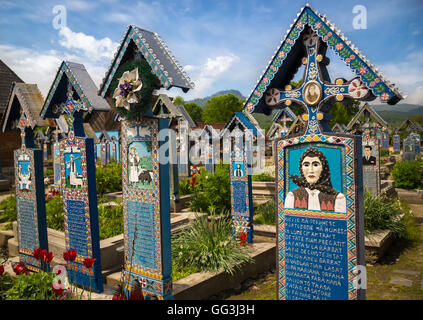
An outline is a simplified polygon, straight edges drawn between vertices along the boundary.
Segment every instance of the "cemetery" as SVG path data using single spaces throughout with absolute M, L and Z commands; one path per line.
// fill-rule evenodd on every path
M 331 12 L 321 13 L 307 4 L 300 10 L 267 64 L 244 100 L 230 93 L 210 98 L 204 107 L 197 106 L 204 115 L 214 100 L 220 109 L 209 112 L 218 120 L 198 117 L 192 103 L 184 102 L 182 98 L 197 87 L 172 53 L 169 36 L 131 24 L 124 31 L 100 83 L 91 73 L 91 64 L 62 60 L 57 65 L 45 98 L 36 83 L 26 83 L 0 59 L 0 300 L 340 300 L 423 299 L 423 161 L 421 149 L 422 118 L 410 117 L 395 126 L 374 108 L 376 101 L 395 109 L 406 98 L 330 20 Z M 331 61 L 335 58 L 354 75 L 348 79 L 334 76 Z M 221 101 L 235 101 L 231 110 Z

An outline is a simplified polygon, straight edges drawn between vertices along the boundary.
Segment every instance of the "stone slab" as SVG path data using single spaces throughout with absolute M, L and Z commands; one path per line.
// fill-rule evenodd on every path
M 5 179 L 1 179 L 3 180 L 0 180 L 0 191 L 8 191 L 10 187 L 10 185 L 9 180 Z
M 420 272 L 416 271 L 406 270 L 395 270 L 392 272 L 396 273 L 405 274 L 405 275 L 418 276 L 420 275 Z
M 386 252 L 388 250 L 394 239 L 392 232 L 388 230 L 377 230 L 365 236 L 365 257 L 366 263 L 374 263 L 378 261 Z
M 254 243 L 251 245 L 253 249 L 252 256 L 255 262 L 242 265 L 240 270 L 236 271 L 234 275 L 230 275 L 224 272 L 213 273 L 203 272 L 196 273 L 174 282 L 173 287 L 175 300 L 204 300 L 220 292 L 237 286 L 243 281 L 249 278 L 252 278 L 266 271 L 270 268 L 275 266 L 276 244 L 263 242 L 261 243 Z M 117 272 L 107 277 L 106 284 L 113 287 L 117 285 L 120 281 L 121 273 Z
M 404 278 L 398 277 L 392 277 L 390 281 L 390 284 L 403 286 L 410 287 L 412 286 L 413 282 L 410 280 Z

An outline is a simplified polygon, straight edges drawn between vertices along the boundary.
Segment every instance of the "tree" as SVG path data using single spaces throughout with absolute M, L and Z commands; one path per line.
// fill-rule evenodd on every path
M 332 127 L 337 123 L 347 125 L 359 110 L 360 102 L 355 100 L 352 100 L 347 103 L 339 102 L 335 102 L 329 112 L 330 113 L 332 117 L 330 121 L 329 126 Z
M 183 106 L 184 104 L 184 100 L 181 96 L 177 96 L 172 100 L 174 101 L 172 101 L 174 105 Z
M 204 107 L 202 117 L 202 121 L 210 123 L 227 123 L 235 112 L 241 112 L 243 107 L 243 102 L 239 98 L 229 92 L 228 94 L 221 96 L 214 97 L 207 101 Z
M 200 106 L 193 102 L 189 103 L 186 103 L 184 106 L 185 110 L 186 110 L 194 122 L 201 122 L 202 120 L 202 114 L 203 110 Z

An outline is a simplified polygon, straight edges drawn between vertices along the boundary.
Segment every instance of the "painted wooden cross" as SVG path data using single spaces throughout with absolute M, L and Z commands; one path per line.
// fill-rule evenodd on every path
M 93 107 L 87 108 L 85 105 L 81 100 L 75 100 L 73 97 L 73 92 L 72 85 L 69 81 L 68 83 L 67 92 L 67 100 L 63 103 L 58 106 L 58 112 L 65 113 L 68 117 L 68 133 L 70 136 L 70 138 L 74 136 L 74 128 L 76 113 L 80 112 L 81 111 L 87 111 L 91 112 Z
M 282 134 L 285 134 L 289 129 L 287 125 L 288 122 L 292 121 L 284 112 L 282 119 L 279 121 L 283 123 L 282 132 Z
M 324 63 L 324 55 L 319 53 L 320 40 L 318 34 L 309 28 L 308 31 L 303 37 L 303 42 L 307 51 L 307 56 L 302 59 L 302 62 L 305 66 L 305 71 L 302 83 L 298 88 L 293 88 L 292 85 L 286 85 L 283 91 L 276 88 L 271 88 L 266 92 L 265 101 L 268 106 L 280 108 L 282 104 L 289 106 L 294 102 L 304 106 L 307 110 L 307 114 L 303 114 L 303 119 L 308 122 L 306 134 L 321 134 L 320 121 L 324 119 L 324 111 L 322 107 L 324 102 L 332 98 L 336 98 L 336 101 L 341 101 L 347 98 L 351 98 L 359 100 L 363 100 L 369 97 L 371 92 L 361 80 L 357 77 L 347 82 L 343 79 L 336 79 L 335 84 L 328 83 L 328 79 L 327 72 L 324 66 L 320 65 Z M 323 131 L 327 131 L 326 126 Z

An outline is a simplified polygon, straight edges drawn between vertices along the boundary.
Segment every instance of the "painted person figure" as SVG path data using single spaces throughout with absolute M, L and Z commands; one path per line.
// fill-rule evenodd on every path
M 241 168 L 241 165 L 240 164 L 236 164 L 236 169 L 234 171 L 234 176 L 237 177 L 243 177 L 243 172 Z
M 372 147 L 370 145 L 366 145 L 364 148 L 365 152 L 365 156 L 363 158 L 363 165 L 376 165 L 376 157 L 371 155 L 372 151 Z
M 311 147 L 302 154 L 299 163 L 299 169 L 302 176 L 290 175 L 291 180 L 299 187 L 288 193 L 285 199 L 284 209 L 294 208 L 323 211 L 332 211 L 346 213 L 346 199 L 345 195 L 335 190 L 332 186 L 328 162 L 323 152 L 315 148 Z
M 129 182 L 132 183 L 138 183 L 139 179 L 139 173 L 138 166 L 140 159 L 135 146 L 133 146 L 129 149 L 131 150 L 128 155 L 128 159 L 129 165 L 128 164 L 129 170 Z

